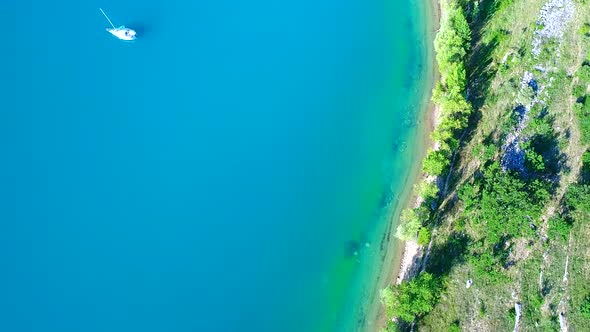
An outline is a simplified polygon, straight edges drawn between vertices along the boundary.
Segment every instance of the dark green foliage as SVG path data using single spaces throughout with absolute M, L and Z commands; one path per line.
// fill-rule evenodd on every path
M 553 216 L 549 221 L 548 236 L 550 240 L 567 240 L 572 227 L 572 224 L 565 219 L 560 216 Z
M 388 287 L 381 292 L 381 300 L 385 308 L 388 317 L 396 317 L 406 322 L 410 322 L 430 311 L 438 300 L 440 295 L 441 287 L 441 283 L 439 279 L 428 273 L 421 273 L 419 276 L 409 281 L 403 281 L 400 285 Z
M 470 206 L 465 215 L 481 228 L 485 235 L 486 244 L 494 245 L 500 242 L 502 238 L 508 238 L 532 235 L 533 231 L 531 226 L 540 216 L 544 202 L 550 197 L 545 184 L 537 180 L 527 183 L 511 173 L 502 171 L 499 165 L 496 161 L 486 169 L 482 181 L 482 190 L 478 191 L 464 189 L 460 197 L 466 197 Z M 478 200 L 478 204 L 473 203 Z
M 508 311 L 507 315 L 509 320 L 513 323 L 515 322 L 516 316 L 516 311 L 514 307 L 513 307 Z
M 481 237 L 475 242 L 470 245 L 471 255 L 468 260 L 473 267 L 475 279 L 497 284 L 506 282 L 510 279 L 504 274 L 505 266 L 509 265 L 508 259 L 511 248 L 507 243 L 512 239 L 523 237 L 532 237 L 535 233 L 535 228 L 545 204 L 549 199 L 548 184 L 540 180 L 532 180 L 526 181 L 514 173 L 503 171 L 497 161 L 485 166 L 481 175 L 471 183 L 463 184 L 458 191 L 459 199 L 463 202 L 464 212 L 461 217 L 469 221 L 472 227 Z
M 575 185 L 570 186 L 565 196 L 565 206 L 567 210 L 568 217 L 572 219 L 575 222 L 582 222 L 590 220 L 590 185 L 575 184 Z
M 479 182 L 472 184 L 468 183 L 464 184 L 459 188 L 458 195 L 463 202 L 465 206 L 465 210 L 468 211 L 472 210 L 479 201 L 480 197 L 479 192 L 480 189 Z
M 476 280 L 484 281 L 488 282 L 492 284 L 496 284 L 508 281 L 510 279 L 503 274 L 502 261 L 502 257 L 494 255 L 488 252 L 485 252 L 479 255 L 475 255 L 470 257 L 469 261 L 472 265 L 474 269 L 474 276 Z
M 582 144 L 590 144 L 590 97 L 586 94 L 587 88 L 590 84 L 590 62 L 586 61 L 580 68 L 576 74 L 579 80 L 578 85 L 574 89 L 572 93 L 578 99 L 578 103 L 576 104 L 575 113 L 578 120 L 582 138 Z
M 585 85 L 582 84 L 578 84 L 574 86 L 572 94 L 576 97 L 579 98 L 585 98 L 586 93 L 587 89 Z
M 582 167 L 580 177 L 580 183 L 586 184 L 590 183 L 590 151 L 586 151 L 582 156 Z
M 486 314 L 486 307 L 484 303 L 483 302 L 480 304 L 479 311 L 479 317 L 484 317 Z
M 523 312 L 523 319 L 527 322 L 529 326 L 538 325 L 542 319 L 541 308 L 544 302 L 544 299 L 539 288 L 537 280 L 538 271 L 540 267 L 540 261 L 534 259 L 526 261 L 525 273 L 526 279 L 522 281 Z
M 580 307 L 580 312 L 584 318 L 590 320 L 590 296 L 587 296 L 582 303 Z
M 585 98 L 583 103 L 577 103 L 576 106 L 575 113 L 578 120 L 582 138 L 582 143 L 586 144 L 590 143 L 590 98 Z
M 582 158 L 583 168 L 587 170 L 588 169 L 590 169 L 590 151 L 586 151 L 582 156 Z
M 541 172 L 545 171 L 545 162 L 542 156 L 532 149 L 526 149 L 525 151 L 526 157 L 525 162 L 525 166 L 529 169 L 535 172 Z
M 455 322 L 449 327 L 448 332 L 459 332 L 461 331 L 459 322 Z

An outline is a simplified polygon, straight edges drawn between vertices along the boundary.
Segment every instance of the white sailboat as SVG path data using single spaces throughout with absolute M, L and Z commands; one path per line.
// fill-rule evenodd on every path
M 105 17 L 112 27 L 112 30 L 111 28 L 107 28 L 106 30 L 118 38 L 122 40 L 129 41 L 135 40 L 136 38 L 136 32 L 132 29 L 124 27 L 126 26 L 121 26 L 117 28 L 114 25 L 104 11 L 100 8 L 99 9 Z

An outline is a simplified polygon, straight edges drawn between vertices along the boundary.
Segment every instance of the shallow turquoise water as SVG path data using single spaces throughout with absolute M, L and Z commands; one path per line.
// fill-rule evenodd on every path
M 416 0 L 378 1 L 343 0 L 256 1 L 61 1 L 14 1 L 4 4 L 0 17 L 5 34 L 0 59 L 0 297 L 0 331 L 310 331 L 353 330 L 360 326 L 379 266 L 380 244 L 389 224 L 385 216 L 395 205 L 413 155 L 426 70 L 423 3 Z M 121 43 L 104 31 L 108 24 L 97 9 L 103 7 L 115 23 L 138 29 L 138 42 Z

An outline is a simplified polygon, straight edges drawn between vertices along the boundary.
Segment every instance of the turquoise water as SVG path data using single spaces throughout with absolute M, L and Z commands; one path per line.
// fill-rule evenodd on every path
M 385 217 L 396 204 L 413 157 L 421 113 L 420 100 L 427 71 L 423 3 L 417 0 L 377 1 L 344 0 L 167 1 L 161 0 L 97 1 L 64 0 L 55 2 L 21 1 L 4 2 L 0 17 L 5 32 L 0 57 L 0 306 L 0 331 L 348 331 L 362 327 L 374 290 L 389 220 Z M 108 26 L 97 7 L 103 7 L 114 22 L 137 29 L 140 38 L 134 43 L 120 42 L 103 30 Z

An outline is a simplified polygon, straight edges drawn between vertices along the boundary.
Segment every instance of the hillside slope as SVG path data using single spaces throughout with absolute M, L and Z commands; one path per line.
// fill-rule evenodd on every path
M 433 135 L 436 147 L 424 161 L 425 181 L 421 188 L 436 184 L 438 190 L 430 188 L 421 193 L 425 199 L 421 206 L 406 212 L 405 224 L 398 233 L 403 240 L 419 236 L 426 252 L 418 261 L 413 278 L 383 291 L 382 298 L 390 323 L 388 330 L 413 328 L 420 331 L 590 331 L 590 154 L 587 150 L 590 144 L 590 0 L 441 0 L 442 14 L 441 29 L 436 41 L 437 55 L 443 81 L 434 91 L 434 100 L 442 110 L 441 123 Z

